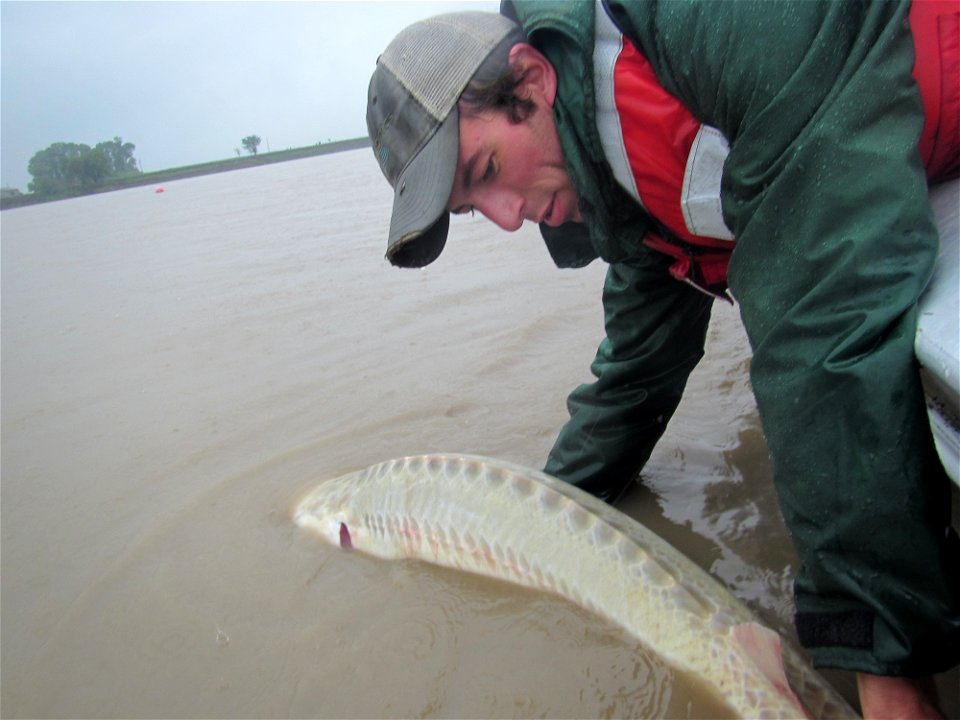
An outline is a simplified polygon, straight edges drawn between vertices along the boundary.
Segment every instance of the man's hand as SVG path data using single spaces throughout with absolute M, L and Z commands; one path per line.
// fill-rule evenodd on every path
M 932 689 L 932 683 L 929 678 L 911 678 L 873 675 L 865 673 L 857 673 L 858 692 L 865 720 L 899 720 L 942 719 L 942 714 L 937 710 Z

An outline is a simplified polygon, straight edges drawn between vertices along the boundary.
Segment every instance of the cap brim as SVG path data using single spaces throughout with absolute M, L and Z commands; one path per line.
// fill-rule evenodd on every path
M 392 265 L 404 268 L 421 268 L 431 263 L 439 257 L 445 245 L 449 227 L 449 213 L 444 212 L 438 220 L 429 228 L 417 236 L 405 242 L 399 242 L 388 247 L 386 257 Z
M 447 204 L 453 185 L 459 151 L 459 125 L 458 114 L 455 107 L 430 140 L 399 175 L 396 182 L 392 215 L 386 257 L 392 264 L 404 267 L 422 267 L 434 261 L 440 254 L 445 244 L 449 223 Z

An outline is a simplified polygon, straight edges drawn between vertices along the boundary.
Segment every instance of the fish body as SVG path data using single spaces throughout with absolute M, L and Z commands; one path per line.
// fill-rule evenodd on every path
M 434 455 L 396 459 L 322 483 L 300 501 L 295 511 L 296 524 L 314 530 L 331 543 L 388 559 L 410 558 L 506 580 L 535 589 L 556 593 L 615 623 L 678 670 L 693 674 L 709 685 L 734 712 L 745 718 L 858 717 L 848 705 L 802 658 L 702 569 L 638 522 L 575 487 L 534 470 L 489 458 Z

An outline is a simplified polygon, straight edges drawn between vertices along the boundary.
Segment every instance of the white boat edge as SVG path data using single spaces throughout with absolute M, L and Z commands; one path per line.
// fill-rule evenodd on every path
M 960 489 L 960 280 L 960 180 L 951 180 L 930 188 L 930 198 L 940 235 L 940 250 L 933 276 L 919 303 L 919 312 L 915 351 L 920 364 L 930 421 L 937 448 L 947 473 Z

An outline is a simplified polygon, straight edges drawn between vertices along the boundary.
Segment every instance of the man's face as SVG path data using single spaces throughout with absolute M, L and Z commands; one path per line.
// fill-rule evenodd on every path
M 504 112 L 492 110 L 475 115 L 460 114 L 459 127 L 460 136 L 459 155 L 454 184 L 447 206 L 452 213 L 463 213 L 476 210 L 507 231 L 516 231 L 525 220 L 557 226 L 569 221 L 581 221 L 576 193 L 566 168 L 550 105 L 535 96 L 536 110 L 522 122 L 513 124 Z

